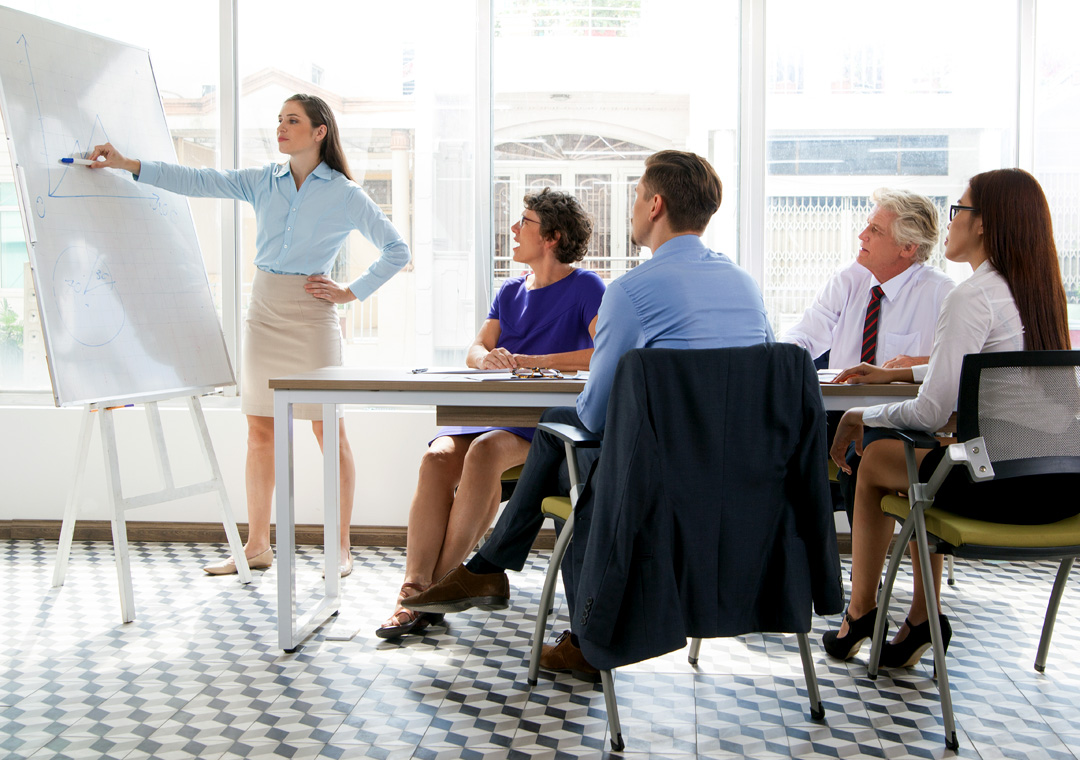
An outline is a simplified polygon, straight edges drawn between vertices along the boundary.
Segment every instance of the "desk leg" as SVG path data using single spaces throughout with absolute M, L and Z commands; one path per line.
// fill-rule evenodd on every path
M 287 392 L 279 391 L 274 392 L 274 435 L 277 520 L 276 525 L 276 546 L 278 593 L 278 632 L 279 646 L 286 651 L 293 652 L 299 643 L 295 626 L 296 619 L 295 594 L 295 512 L 293 477 L 293 415 L 292 405 Z
M 324 561 L 325 593 L 328 601 L 332 600 L 333 611 L 337 612 L 341 581 L 339 570 L 340 560 L 339 521 L 340 507 L 340 468 L 339 435 L 336 404 L 328 403 L 322 405 L 324 473 Z

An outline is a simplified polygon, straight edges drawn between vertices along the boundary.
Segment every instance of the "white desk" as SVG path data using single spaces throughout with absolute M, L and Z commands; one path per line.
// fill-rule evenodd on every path
M 584 385 L 583 379 L 478 381 L 459 375 L 413 374 L 403 369 L 368 369 L 352 367 L 334 367 L 270 380 L 275 406 L 274 418 L 277 521 L 276 542 L 278 569 L 278 620 L 279 646 L 291 652 L 315 629 L 338 611 L 340 599 L 339 555 L 339 456 L 324 455 L 324 496 L 325 595 L 315 609 L 297 619 L 295 591 L 295 506 L 293 480 L 293 403 L 323 404 L 323 419 L 336 419 L 338 404 L 435 406 L 438 425 L 535 425 L 542 411 L 551 406 L 570 406 Z M 827 410 L 889 402 L 916 395 L 918 385 L 856 386 L 826 384 L 821 386 Z M 337 425 L 323 425 L 323 452 L 336 452 L 339 446 Z

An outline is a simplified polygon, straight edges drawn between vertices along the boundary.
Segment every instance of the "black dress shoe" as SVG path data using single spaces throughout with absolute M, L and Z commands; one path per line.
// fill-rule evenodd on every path
M 841 638 L 836 631 L 829 631 L 824 634 L 822 639 L 825 650 L 832 657 L 842 660 L 849 660 L 857 654 L 863 642 L 873 634 L 877 613 L 876 607 L 855 621 L 846 611 L 844 617 L 848 624 L 849 632 Z
M 904 621 L 909 629 L 907 637 L 902 641 L 895 644 L 885 642 L 880 659 L 880 666 L 889 668 L 910 667 L 916 664 L 932 643 L 929 620 L 925 621 L 917 626 L 911 624 L 910 620 Z M 940 614 L 939 618 L 943 641 L 943 651 L 947 652 L 952 634 L 951 624 L 945 614 Z

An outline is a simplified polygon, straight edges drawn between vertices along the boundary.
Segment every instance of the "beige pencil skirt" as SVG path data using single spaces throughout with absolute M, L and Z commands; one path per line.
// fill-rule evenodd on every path
M 252 293 L 244 324 L 242 350 L 241 411 L 247 415 L 272 417 L 274 412 L 273 393 L 268 384 L 270 378 L 286 376 L 329 366 L 341 366 L 343 353 L 340 323 L 334 304 L 312 297 L 303 289 L 308 277 L 301 275 L 283 275 L 256 270 L 252 286 Z M 322 420 L 322 406 L 317 404 L 299 404 L 293 406 L 294 419 Z

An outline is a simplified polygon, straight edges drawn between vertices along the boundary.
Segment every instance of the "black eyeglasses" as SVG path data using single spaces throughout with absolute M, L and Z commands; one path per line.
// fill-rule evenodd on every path
M 949 220 L 951 222 L 959 212 L 965 210 L 975 212 L 979 210 L 974 207 L 963 205 L 950 205 Z
M 523 227 L 528 222 L 539 224 L 539 220 L 533 220 L 526 217 L 523 212 L 519 222 L 519 227 Z
M 520 367 L 512 370 L 512 377 L 519 379 L 563 379 L 562 373 L 557 369 Z

